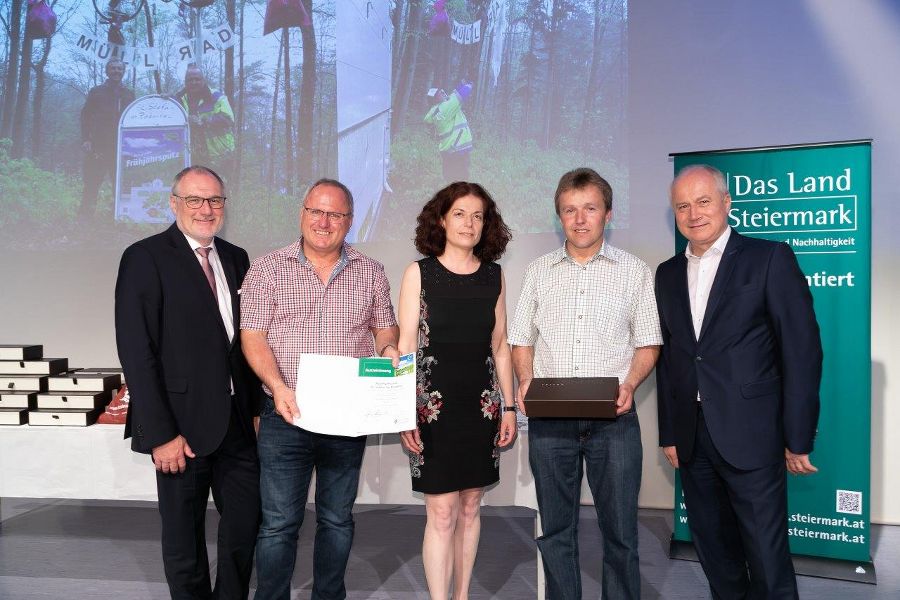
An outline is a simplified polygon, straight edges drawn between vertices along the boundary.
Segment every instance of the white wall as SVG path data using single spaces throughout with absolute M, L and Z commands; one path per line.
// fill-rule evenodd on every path
M 900 12 L 895 2 L 821 0 L 789 2 L 761 1 L 631 3 L 630 54 L 630 149 L 632 224 L 628 242 L 615 238 L 653 264 L 670 255 L 675 239 L 666 214 L 666 184 L 672 176 L 672 165 L 665 155 L 672 152 L 866 138 L 873 137 L 872 453 L 871 517 L 874 522 L 900 523 L 900 485 L 889 475 L 900 470 L 900 436 L 890 434 L 900 430 L 900 409 L 895 401 L 900 392 L 900 358 L 895 341 L 900 325 L 893 302 L 900 292 L 900 245 L 896 233 L 900 229 L 895 190 L 900 189 L 900 79 Z M 649 397 L 641 407 L 645 447 L 645 465 L 641 502 L 648 506 L 671 506 L 671 472 L 652 448 L 656 445 L 655 402 Z
M 894 347 L 900 324 L 893 302 L 900 294 L 900 218 L 894 208 L 900 183 L 900 81 L 900 9 L 891 0 L 807 0 L 800 2 L 726 0 L 701 2 L 633 2 L 630 11 L 630 138 L 630 228 L 610 232 L 609 240 L 655 265 L 673 253 L 674 237 L 666 195 L 672 173 L 671 152 L 874 137 L 873 164 L 872 521 L 900 524 L 900 485 L 888 475 L 900 471 L 900 435 L 900 406 L 890 400 L 900 395 L 900 353 Z M 109 366 L 117 364 L 112 319 L 114 278 L 124 241 L 111 239 L 104 251 L 72 251 L 54 245 L 0 257 L 0 342 L 43 343 L 48 355 L 69 356 L 74 366 Z M 672 507 L 672 474 L 657 448 L 655 390 L 652 378 L 637 393 L 644 443 L 642 506 Z M 561 243 L 555 234 L 519 236 L 503 259 L 509 288 L 510 311 L 514 307 L 526 263 Z M 366 244 L 363 249 L 386 263 L 395 298 L 404 264 L 416 258 L 411 244 Z M 552 198 L 534 198 L 536 202 L 552 203 Z M 254 255 L 264 248 L 247 248 Z

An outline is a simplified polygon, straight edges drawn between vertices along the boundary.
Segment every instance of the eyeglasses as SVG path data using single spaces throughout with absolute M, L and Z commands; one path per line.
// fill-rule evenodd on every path
M 345 213 L 328 211 L 324 211 L 320 209 L 310 208 L 304 207 L 304 210 L 315 220 L 319 220 L 323 216 L 327 216 L 329 221 L 336 224 L 342 222 L 347 217 L 351 216 L 351 213 Z
M 223 208 L 227 197 L 221 196 L 215 196 L 207 198 L 196 196 L 190 196 L 184 197 L 173 194 L 173 197 L 181 199 L 188 208 L 194 209 L 198 209 L 203 206 L 204 202 L 208 203 L 211 209 L 219 209 Z

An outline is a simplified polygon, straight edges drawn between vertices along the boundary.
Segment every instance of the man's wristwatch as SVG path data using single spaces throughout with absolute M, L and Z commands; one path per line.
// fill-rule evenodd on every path
M 515 405 L 511 406 L 503 406 L 502 409 L 503 412 L 514 412 L 517 410 Z

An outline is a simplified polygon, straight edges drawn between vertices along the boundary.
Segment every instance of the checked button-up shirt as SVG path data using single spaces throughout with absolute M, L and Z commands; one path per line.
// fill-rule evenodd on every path
M 396 324 L 390 296 L 390 287 L 382 265 L 346 244 L 328 282 L 323 284 L 302 252 L 302 238 L 297 242 L 254 260 L 243 282 L 241 292 L 241 329 L 266 331 L 268 343 L 273 352 L 283 380 L 290 388 L 295 389 L 300 353 L 312 353 L 358 357 L 373 356 L 375 351 L 371 328 L 389 328 Z
M 651 273 L 647 265 L 636 257 L 604 242 L 599 252 L 583 266 L 569 256 L 564 247 L 536 259 L 526 269 L 521 292 L 508 338 L 511 345 L 534 347 L 534 377 L 618 377 L 621 383 L 627 375 L 636 348 L 663 344 Z

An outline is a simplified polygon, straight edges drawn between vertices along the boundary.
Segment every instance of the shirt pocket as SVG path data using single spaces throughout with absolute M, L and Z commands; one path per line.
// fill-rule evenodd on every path
M 301 327 L 305 324 L 315 319 L 318 307 L 321 303 L 321 291 L 313 288 L 314 282 L 308 284 L 304 282 L 299 291 L 295 286 L 282 285 L 276 289 L 274 310 L 276 325 L 291 325 L 295 327 Z
M 593 317 L 595 332 L 604 345 L 613 348 L 620 349 L 628 346 L 631 338 L 631 328 L 630 309 L 627 303 L 627 299 L 622 296 L 601 295 L 597 298 L 595 306 L 591 307 L 594 313 Z

